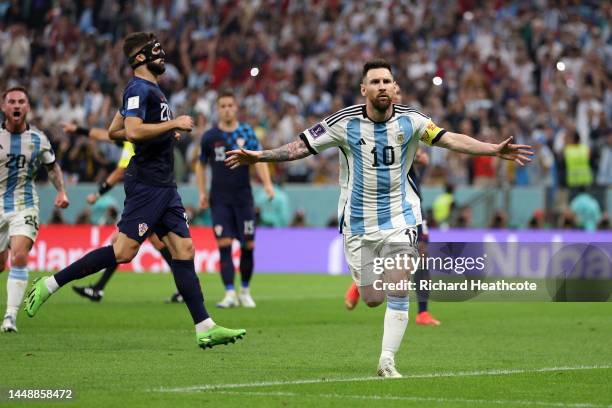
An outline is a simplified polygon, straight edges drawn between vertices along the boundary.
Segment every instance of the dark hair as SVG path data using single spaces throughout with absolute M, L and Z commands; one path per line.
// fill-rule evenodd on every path
M 156 38 L 155 34 L 148 32 L 135 32 L 126 36 L 123 43 L 123 49 L 124 55 L 128 58 L 133 56 L 137 52 L 144 46 L 148 43 Z
M 236 99 L 234 92 L 228 89 L 223 89 L 218 92 L 217 101 L 217 102 L 222 98 L 226 97 L 230 97 Z
M 382 59 L 375 59 L 366 62 L 363 67 L 362 74 L 362 79 L 366 77 L 368 71 L 372 69 L 383 68 L 388 69 L 393 74 L 391 66 L 386 60 Z
M 28 92 L 26 88 L 22 86 L 14 86 L 12 87 L 11 87 L 5 91 L 4 92 L 2 96 L 2 100 L 4 100 L 8 94 L 9 93 L 14 91 L 18 91 L 24 93 L 29 102 L 29 96 Z

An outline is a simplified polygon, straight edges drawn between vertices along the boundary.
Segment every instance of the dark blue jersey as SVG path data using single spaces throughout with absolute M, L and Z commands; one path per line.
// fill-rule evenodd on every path
M 175 186 L 175 179 L 173 171 L 174 165 L 173 151 L 175 142 L 174 131 L 169 131 L 152 139 L 134 143 L 135 154 L 131 160 L 126 171 L 126 181 L 135 180 L 152 186 Z M 165 96 L 157 84 L 138 77 L 133 77 L 126 86 L 123 96 L 123 103 L 120 113 L 125 117 L 138 117 L 146 124 L 154 124 L 164 122 L 172 119 L 172 114 Z
M 212 174 L 210 197 L 212 203 L 246 204 L 252 202 L 252 198 L 248 166 L 242 166 L 236 169 L 232 170 L 225 165 L 226 151 L 242 148 L 249 150 L 261 150 L 261 146 L 251 126 L 242 123 L 232 132 L 226 132 L 217 127 L 213 127 L 202 135 L 200 161 L 204 164 L 210 163 Z

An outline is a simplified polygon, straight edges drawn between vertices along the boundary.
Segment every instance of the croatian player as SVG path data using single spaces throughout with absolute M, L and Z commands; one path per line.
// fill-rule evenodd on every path
M 366 62 L 363 68 L 361 94 L 366 97 L 366 104 L 347 107 L 301 133 L 298 140 L 276 149 L 260 151 L 236 150 L 227 152 L 226 164 L 232 168 L 257 162 L 274 162 L 300 159 L 330 147 L 338 147 L 340 151 L 340 179 L 341 191 L 338 210 L 339 224 L 344 237 L 344 249 L 352 276 L 359 288 L 360 295 L 368 306 L 375 307 L 387 300 L 381 351 L 377 374 L 383 377 L 402 377 L 395 367 L 395 355 L 399 348 L 408 322 L 408 291 L 383 284 L 406 282 L 411 271 L 400 265 L 384 270 L 381 277 L 375 273 L 374 258 L 393 258 L 397 255 L 418 256 L 416 245 L 417 225 L 421 223 L 419 199 L 408 175 L 419 141 L 464 153 L 495 156 L 514 161 L 521 165 L 529 161 L 530 146 L 510 144 L 512 137 L 499 144 L 483 143 L 466 135 L 449 132 L 436 126 L 429 117 L 407 106 L 392 104 L 396 86 L 390 66 L 384 59 Z
M 115 185 L 124 179 L 125 173 L 131 159 L 134 155 L 134 145 L 128 141 L 123 141 L 121 155 L 117 166 L 100 185 L 97 192 L 89 194 L 86 199 L 91 206 L 103 195 L 110 191 Z M 73 290 L 78 294 L 94 302 L 100 302 L 103 298 L 106 285 L 114 274 L 118 265 L 115 265 L 104 269 L 101 277 L 93 284 L 89 286 L 73 286 Z M 65 123 L 62 125 L 65 133 L 82 135 L 98 141 L 107 142 L 114 142 L 110 139 L 108 130 L 101 128 L 87 128 L 79 127 L 71 123 Z M 159 239 L 155 234 L 151 234 L 148 239 L 154 247 L 158 250 L 167 264 L 171 267 L 172 263 L 172 258 L 169 250 Z M 177 293 L 170 299 L 177 302 L 182 301 L 182 297 Z M 115 233 L 110 241 L 113 242 L 117 238 Z
M 256 305 L 251 295 L 249 287 L 254 267 L 253 257 L 255 229 L 255 212 L 248 167 L 241 168 L 234 171 L 228 169 L 224 163 L 226 151 L 244 148 L 251 150 L 261 150 L 261 146 L 252 128 L 248 124 L 239 122 L 237 117 L 238 107 L 234 93 L 225 91 L 218 94 L 217 107 L 219 123 L 202 135 L 200 159 L 196 166 L 196 174 L 198 183 L 200 208 L 205 209 L 210 206 L 214 231 L 220 254 L 221 276 L 225 289 L 225 296 L 216 306 L 222 308 L 241 306 L 253 309 Z M 237 297 L 234 285 L 235 270 L 232 258 L 232 239 L 237 239 L 241 245 L 240 267 L 241 283 L 240 293 Z M 275 197 L 267 163 L 255 163 L 255 169 L 270 200 Z M 206 164 L 210 164 L 212 175 L 210 195 L 210 203 L 206 190 Z
M 0 272 L 5 268 L 9 247 L 11 256 L 11 266 L 7 281 L 7 308 L 0 330 L 4 332 L 17 332 L 16 317 L 26 289 L 29 271 L 27 267 L 28 255 L 38 235 L 39 223 L 39 200 L 34 184 L 36 173 L 41 163 L 47 168 L 49 179 L 57 191 L 54 205 L 59 208 L 68 208 L 69 201 L 65 191 L 62 172 L 55 160 L 55 156 L 48 139 L 44 133 L 28 124 L 26 120 L 30 110 L 29 99 L 26 89 L 21 87 L 13 87 L 4 92 L 2 99 L 2 109 L 5 119 L 0 130 Z
M 195 326 L 197 345 L 203 348 L 232 343 L 246 334 L 245 329 L 233 330 L 216 325 L 206 310 L 199 280 L 194 269 L 194 249 L 187 223 L 185 211 L 178 193 L 173 172 L 173 149 L 175 141 L 175 130 L 191 131 L 194 122 L 188 115 L 173 119 L 165 96 L 158 85 L 157 79 L 165 70 L 164 60 L 165 52 L 153 33 L 136 32 L 126 36 L 122 48 L 135 74 L 127 85 L 123 95 L 123 107 L 115 116 L 109 130 L 111 138 L 126 138 L 134 144 L 135 154 L 127 167 L 124 186 L 126 195 L 124 209 L 118 226 L 119 234 L 113 245 L 94 250 L 53 276 L 35 281 L 27 297 L 25 309 L 28 315 L 33 317 L 48 298 L 61 287 L 70 282 L 116 264 L 130 262 L 137 253 L 142 242 L 153 232 L 168 246 L 172 256 L 172 271 L 176 285 L 190 312 Z

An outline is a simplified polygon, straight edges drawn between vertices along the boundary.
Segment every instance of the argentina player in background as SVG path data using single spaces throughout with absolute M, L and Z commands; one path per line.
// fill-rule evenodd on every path
M 29 272 L 27 267 L 28 255 L 38 235 L 39 223 L 39 199 L 33 183 L 40 164 L 44 164 L 49 174 L 49 179 L 57 191 L 54 205 L 59 208 L 66 208 L 69 204 L 64 185 L 62 172 L 55 160 L 55 155 L 45 134 L 27 123 L 27 116 L 30 110 L 29 97 L 26 89 L 21 87 L 12 87 L 2 94 L 2 110 L 4 117 L 0 131 L 0 271 L 4 270 L 10 246 L 11 265 L 7 281 L 7 307 L 0 330 L 4 332 L 17 332 L 16 317 L 26 289 Z
M 124 90 L 122 110 L 116 114 L 109 129 L 109 136 L 114 139 L 126 139 L 134 144 L 135 154 L 131 159 L 125 173 L 124 184 L 126 199 L 118 227 L 119 233 L 112 245 L 96 249 L 51 277 L 40 279 L 34 282 L 26 300 L 25 310 L 29 316 L 33 317 L 45 301 L 57 290 L 68 283 L 117 264 L 130 262 L 137 253 L 142 243 L 150 234 L 155 233 L 169 249 L 172 256 L 171 268 L 176 285 L 190 312 L 195 326 L 197 345 L 203 348 L 234 342 L 246 334 L 245 329 L 233 330 L 216 325 L 206 310 L 199 280 L 194 269 L 194 249 L 187 223 L 186 214 L 177 190 L 173 169 L 173 151 L 175 140 L 175 131 L 192 131 L 194 121 L 188 116 L 173 118 L 165 96 L 158 85 L 157 78 L 165 72 L 165 52 L 153 33 L 137 32 L 127 36 L 124 41 L 123 50 L 134 73 Z
M 395 367 L 395 355 L 399 348 L 408 323 L 408 290 L 377 290 L 374 284 L 381 277 L 373 272 L 373 257 L 393 258 L 398 255 L 418 256 L 416 239 L 417 227 L 421 222 L 420 199 L 407 177 L 420 141 L 462 153 L 495 156 L 523 165 L 530 160 L 531 146 L 511 144 L 511 137 L 498 144 L 483 143 L 469 136 L 444 130 L 435 125 L 429 117 L 407 106 L 391 103 L 397 88 L 389 64 L 383 60 L 372 60 L 363 65 L 361 94 L 366 97 L 366 104 L 352 106 L 339 111 L 300 134 L 298 140 L 273 150 L 251 151 L 243 149 L 227 152 L 226 164 L 232 168 L 253 163 L 297 160 L 331 147 L 338 147 L 340 151 L 340 181 L 341 191 L 338 209 L 339 226 L 344 237 L 344 250 L 353 279 L 359 288 L 360 295 L 368 306 L 377 307 L 387 300 L 381 351 L 377 373 L 381 377 L 402 377 Z M 383 271 L 382 280 L 388 284 L 409 280 L 410 269 L 391 268 Z

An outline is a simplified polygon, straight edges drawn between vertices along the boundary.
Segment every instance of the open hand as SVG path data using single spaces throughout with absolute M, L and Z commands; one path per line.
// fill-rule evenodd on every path
M 533 156 L 534 153 L 531 150 L 533 146 L 527 145 L 517 144 L 513 144 L 509 143 L 513 140 L 512 136 L 497 145 L 496 153 L 496 157 L 497 156 L 505 160 L 513 161 L 522 166 L 526 163 L 531 162 L 531 158 L 528 156 Z
M 258 160 L 260 151 L 253 151 L 242 149 L 238 150 L 233 150 L 226 152 L 225 164 L 232 169 L 238 168 L 241 165 L 248 165 L 256 163 Z

